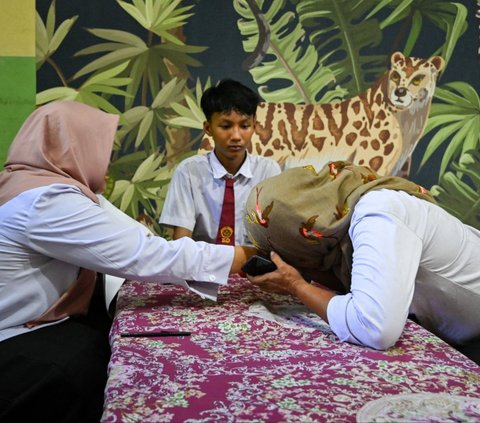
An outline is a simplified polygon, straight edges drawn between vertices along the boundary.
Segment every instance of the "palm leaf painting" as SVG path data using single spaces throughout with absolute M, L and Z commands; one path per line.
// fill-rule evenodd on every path
M 56 1 L 52 0 L 45 21 L 37 13 L 37 70 L 48 65 L 54 70 L 60 83 L 37 94 L 37 105 L 58 99 L 73 99 L 120 115 L 120 127 L 117 132 L 106 194 L 114 203 L 133 217 L 148 215 L 156 231 L 162 231 L 157 222 L 172 173 L 177 163 L 196 151 L 204 117 L 200 107 L 201 94 L 215 81 L 210 76 L 203 81 L 192 76 L 192 69 L 203 65 L 196 57 L 209 46 L 190 45 L 183 32 L 183 27 L 195 14 L 195 3 L 181 0 L 114 0 L 112 13 L 123 13 L 133 20 L 139 29 L 133 33 L 120 28 L 87 28 L 88 33 L 100 41 L 82 48 L 74 54 L 89 60 L 69 79 L 62 73 L 62 64 L 55 61 L 59 51 L 78 19 L 78 14 L 56 24 Z M 424 29 L 433 27 L 440 35 L 429 41 L 429 55 L 441 55 L 448 63 L 466 29 L 467 8 L 459 2 L 439 0 L 225 0 L 230 2 L 239 18 L 230 26 L 239 32 L 246 57 L 244 67 L 258 87 L 259 93 L 266 102 L 329 103 L 363 92 L 387 68 L 389 54 L 398 50 L 411 56 L 425 36 Z M 468 198 L 471 194 L 466 187 L 479 189 L 469 174 L 477 169 L 478 159 L 474 152 L 479 149 L 479 96 L 474 87 L 462 80 L 438 85 L 422 142 L 428 143 L 420 166 L 425 166 L 437 151 L 445 151 L 439 170 L 439 183 L 433 187 L 439 203 L 455 211 L 457 196 Z M 475 209 L 477 203 L 470 199 L 470 205 Z
M 430 117 L 425 130 L 425 134 L 435 133 L 427 147 L 420 165 L 421 167 L 428 161 L 435 151 L 446 144 L 445 151 L 440 164 L 439 176 L 442 177 L 450 163 L 458 158 L 468 150 L 474 150 L 480 148 L 480 99 L 479 95 L 472 86 L 464 82 L 452 82 L 436 88 L 435 97 L 442 103 L 434 103 L 430 113 Z
M 440 179 L 439 184 L 432 187 L 431 191 L 438 203 L 446 210 L 458 218 L 463 222 L 480 230 L 480 152 L 477 148 L 476 150 L 469 150 L 462 154 L 457 162 L 452 163 L 452 171 L 445 172 Z
M 269 26 L 269 43 L 265 57 L 258 66 L 252 68 L 250 72 L 256 83 L 260 86 L 259 91 L 265 101 L 272 102 L 287 101 L 297 103 L 329 102 L 344 96 L 346 92 L 335 85 L 335 75 L 332 69 L 322 64 L 318 54 L 313 45 L 302 42 L 305 32 L 293 12 L 285 11 L 285 0 L 281 0 L 274 2 L 266 2 L 259 0 L 258 6 Z M 242 18 L 238 23 L 239 30 L 244 36 L 244 48 L 246 52 L 252 53 L 260 41 L 258 35 L 257 19 L 255 17 L 256 10 L 250 7 L 246 0 L 234 0 L 234 8 Z M 285 86 L 274 90 L 268 90 L 264 84 L 272 79 L 281 80 Z M 319 98 L 319 87 L 326 87 L 330 87 L 329 91 Z

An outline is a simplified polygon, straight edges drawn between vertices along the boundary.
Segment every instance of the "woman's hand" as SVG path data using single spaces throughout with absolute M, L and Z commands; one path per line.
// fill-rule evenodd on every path
M 296 296 L 296 292 L 299 284 L 307 283 L 298 270 L 284 262 L 279 255 L 272 251 L 271 256 L 271 260 L 277 265 L 277 270 L 258 276 L 247 275 L 247 277 L 251 283 L 268 292 L 282 294 L 290 294 Z
M 336 295 L 336 292 L 317 286 L 312 285 L 304 279 L 298 270 L 284 262 L 277 253 L 271 252 L 271 259 L 277 266 L 277 270 L 258 276 L 246 275 L 251 283 L 268 292 L 282 294 L 290 294 L 297 298 L 311 310 L 316 313 L 324 320 L 328 323 L 327 309 L 329 301 Z

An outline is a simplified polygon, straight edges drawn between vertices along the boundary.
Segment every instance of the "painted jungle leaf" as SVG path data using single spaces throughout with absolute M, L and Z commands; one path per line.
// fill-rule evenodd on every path
M 84 82 L 79 89 L 75 89 L 68 87 L 59 87 L 51 88 L 37 94 L 36 99 L 36 104 L 39 105 L 56 100 L 73 100 L 81 102 L 114 114 L 121 114 L 121 112 L 106 99 L 102 95 L 110 96 L 108 95 L 128 96 L 127 92 L 115 87 L 128 85 L 130 78 L 118 78 L 117 75 L 123 72 L 128 65 L 128 61 L 115 67 L 93 75 Z
M 432 187 L 431 191 L 440 206 L 458 218 L 463 222 L 480 230 L 480 151 L 476 150 L 470 150 L 462 154 L 458 163 L 452 163 L 451 165 L 454 171 L 449 171 L 442 175 L 439 184 Z
M 450 161 L 456 160 L 468 150 L 480 148 L 480 96 L 470 84 L 463 82 L 452 82 L 436 88 L 434 98 L 443 103 L 433 103 L 424 133 L 424 136 L 430 133 L 434 133 L 421 160 L 420 167 L 422 167 L 441 146 L 448 143 L 446 150 L 442 158 L 439 173 L 440 177 L 444 174 Z
M 432 55 L 441 55 L 445 60 L 447 65 L 460 38 L 467 28 L 467 8 L 459 2 L 450 2 L 443 0 L 385 0 L 378 3 L 376 7 L 369 13 L 368 17 L 374 16 L 381 11 L 391 10 L 379 25 L 382 30 L 400 21 L 412 20 L 403 50 L 405 55 L 410 55 L 420 36 L 422 36 L 420 29 L 423 25 L 424 20 L 428 21 L 441 30 L 445 35 L 445 39 L 441 39 L 436 40 L 434 36 L 430 39 L 438 42 L 438 46 L 432 46 Z M 396 49 L 402 49 L 402 45 L 397 45 Z
M 126 111 L 123 115 L 124 121 L 120 129 L 117 131 L 119 138 L 123 140 L 122 147 L 122 151 L 128 151 L 133 143 L 135 148 L 144 147 L 149 154 L 159 150 L 158 133 L 162 123 L 168 119 L 172 114 L 172 104 L 179 102 L 184 98 L 185 81 L 175 77 L 165 84 L 157 93 L 150 106 L 136 106 Z
M 333 86 L 335 82 L 335 74 L 328 66 L 322 65 L 315 47 L 305 41 L 305 32 L 294 13 L 285 9 L 285 0 L 280 0 L 273 2 L 258 0 L 257 2 L 269 26 L 270 38 L 267 54 L 258 66 L 251 68 L 250 72 L 253 78 L 260 87 L 259 91 L 264 100 L 268 102 L 280 102 L 307 103 L 328 102 L 343 97 L 345 93 L 343 89 Z M 243 19 L 238 20 L 238 27 L 244 37 L 243 46 L 246 52 L 253 52 L 258 44 L 258 28 L 254 13 L 245 0 L 234 0 L 234 8 Z M 267 84 L 270 80 L 278 80 L 283 87 L 273 90 L 269 90 Z M 325 87 L 331 87 L 326 93 L 321 89 Z
M 184 45 L 183 41 L 172 34 L 172 30 L 184 25 L 192 13 L 186 13 L 194 6 L 177 7 L 181 4 L 181 0 L 164 0 L 160 1 L 148 0 L 136 0 L 131 4 L 125 1 L 117 0 L 118 4 L 144 28 L 175 44 Z
M 319 54 L 322 64 L 327 64 L 334 72 L 337 82 L 348 90 L 350 97 L 364 91 L 386 70 L 387 60 L 387 55 L 370 55 L 365 52 L 368 48 L 376 47 L 382 40 L 382 35 L 377 20 L 372 18 L 366 19 L 367 12 L 371 9 L 374 2 L 368 1 L 336 0 L 303 0 L 297 2 L 296 9 L 303 27 L 310 29 L 309 38 Z
M 197 80 L 194 93 L 187 89 L 184 90 L 182 102 L 178 101 L 171 104 L 172 109 L 176 112 L 177 116 L 169 117 L 164 121 L 169 125 L 175 127 L 184 127 L 202 130 L 203 128 L 203 123 L 205 120 L 205 116 L 201 108 L 200 102 L 204 91 L 211 86 L 211 82 L 209 78 L 203 88 L 200 80 Z
M 56 30 L 55 29 L 56 18 L 55 7 L 55 2 L 53 1 L 49 8 L 46 25 L 43 22 L 37 11 L 36 15 L 35 26 L 36 44 L 36 66 L 37 70 L 53 55 L 68 34 L 78 17 L 77 15 L 62 22 Z

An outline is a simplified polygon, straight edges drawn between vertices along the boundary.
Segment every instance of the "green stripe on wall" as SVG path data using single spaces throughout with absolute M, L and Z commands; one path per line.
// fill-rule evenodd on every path
M 35 104 L 36 82 L 36 65 L 34 57 L 0 57 L 0 161 L 0 168 L 3 168 L 9 145 L 27 116 L 34 110 Z

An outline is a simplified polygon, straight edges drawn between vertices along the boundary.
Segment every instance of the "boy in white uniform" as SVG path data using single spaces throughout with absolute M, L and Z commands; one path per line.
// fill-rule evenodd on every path
M 246 200 L 252 188 L 260 182 L 281 172 L 280 167 L 274 160 L 263 157 L 251 155 L 246 151 L 255 129 L 256 110 L 260 100 L 257 94 L 237 81 L 223 80 L 217 86 L 207 89 L 201 98 L 201 105 L 206 118 L 204 125 L 205 132 L 213 138 L 215 145 L 214 151 L 206 154 L 190 157 L 179 164 L 173 175 L 160 220 L 161 224 L 173 227 L 173 240 L 186 236 L 198 241 L 216 243 L 225 191 L 226 178 L 234 178 L 235 220 L 234 240 L 237 245 L 249 243 L 243 222 Z

